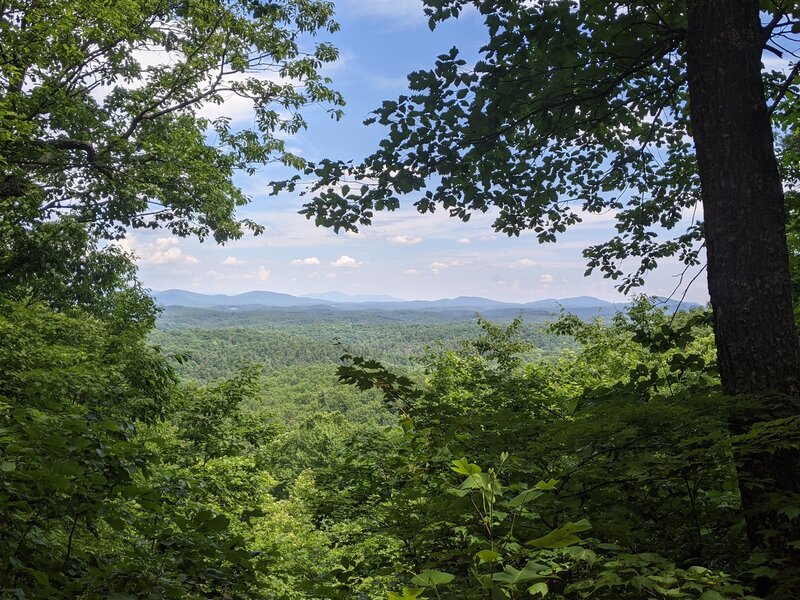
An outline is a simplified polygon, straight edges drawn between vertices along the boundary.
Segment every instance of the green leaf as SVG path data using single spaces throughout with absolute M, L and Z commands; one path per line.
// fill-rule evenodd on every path
M 593 550 L 577 546 L 571 549 L 575 551 L 569 553 L 576 559 L 584 561 L 591 565 L 595 564 L 596 558 L 596 554 Z
M 759 566 L 747 571 L 757 577 L 764 577 L 773 579 L 779 575 L 780 571 L 770 567 L 763 565 L 765 566 Z
M 541 572 L 548 569 L 547 566 L 531 561 L 530 560 L 522 570 L 518 570 L 511 566 L 506 566 L 503 572 L 492 574 L 492 580 L 512 585 L 521 582 L 544 577 Z
M 458 460 L 453 461 L 453 466 L 451 466 L 451 469 L 456 472 L 465 475 L 475 475 L 481 472 L 481 468 L 477 465 L 469 463 L 465 457 Z
M 536 489 L 530 489 L 522 492 L 509 501 L 508 500 L 507 507 L 514 508 L 521 506 L 537 499 L 542 496 L 543 492 Z
M 498 552 L 491 550 L 487 549 L 480 551 L 475 555 L 479 558 L 481 564 L 482 563 L 497 562 L 501 556 Z
M 226 529 L 231 521 L 223 514 L 214 515 L 208 510 L 204 510 L 195 515 L 193 520 L 199 531 L 206 532 L 220 532 Z
M 388 592 L 388 596 L 389 600 L 413 600 L 418 599 L 423 592 L 424 592 L 424 588 L 403 588 L 402 595 L 394 592 Z M 423 600 L 421 597 L 419 600 Z
M 543 582 L 538 582 L 527 589 L 528 593 L 532 595 L 540 594 L 541 596 L 545 596 L 548 594 L 549 590 L 547 583 Z
M 484 473 L 478 473 L 470 476 L 462 483 L 460 487 L 462 490 L 477 489 L 489 490 L 491 486 L 491 482 L 488 474 Z
M 591 529 L 591 525 L 588 520 L 583 519 L 575 523 L 570 522 L 546 535 L 527 542 L 528 545 L 544 548 L 562 548 L 579 542 L 581 539 L 573 534 Z
M 453 581 L 454 575 L 434 570 L 423 570 L 420 574 L 416 575 L 412 578 L 412 583 L 428 587 L 434 587 L 440 585 L 446 585 Z
M 779 512 L 787 516 L 791 521 L 799 516 L 800 516 L 800 506 L 796 505 L 790 505 L 779 508 Z
M 125 527 L 125 522 L 116 515 L 105 515 L 104 520 L 116 531 L 122 531 Z
M 550 479 L 548 482 L 540 481 L 534 486 L 540 490 L 550 490 L 554 488 L 558 484 L 558 480 Z

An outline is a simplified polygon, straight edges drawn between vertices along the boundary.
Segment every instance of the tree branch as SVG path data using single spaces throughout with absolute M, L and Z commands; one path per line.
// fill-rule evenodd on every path
M 774 30 L 782 18 L 786 16 L 786 13 L 783 7 L 782 1 L 776 8 L 776 11 L 773 15 L 769 23 L 768 23 L 762 27 L 762 42 L 764 47 L 768 47 L 767 44 Z
M 788 92 L 790 87 L 800 72 L 800 60 L 794 66 L 779 90 L 771 105 L 768 108 L 768 114 L 772 115 Z
M 87 142 L 70 138 L 54 138 L 56 139 L 44 140 L 40 139 L 35 141 L 38 145 L 61 150 L 82 151 L 86 153 L 87 159 L 90 166 L 94 168 L 107 177 L 112 180 L 114 179 L 114 173 L 107 166 L 100 164 L 97 160 L 98 153 L 95 147 L 91 144 Z
M 216 92 L 222 78 L 226 74 L 225 69 L 226 52 L 227 48 L 224 48 L 220 62 L 220 71 L 208 90 L 173 106 L 165 108 L 154 113 L 152 112 L 169 100 L 180 87 L 181 79 L 180 72 L 175 83 L 162 97 L 151 104 L 133 118 L 128 128 L 122 135 L 122 139 L 128 139 L 135 131 L 138 126 L 143 120 L 157 118 L 193 104 L 202 100 Z M 206 36 L 193 51 L 188 54 L 184 64 L 179 71 L 183 71 L 200 51 L 206 46 L 216 32 L 222 20 L 221 15 Z M 230 36 L 229 33 L 226 39 L 226 46 Z

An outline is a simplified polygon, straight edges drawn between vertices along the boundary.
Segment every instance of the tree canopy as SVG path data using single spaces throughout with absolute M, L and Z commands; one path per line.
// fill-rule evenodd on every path
M 167 227 L 177 235 L 213 236 L 219 242 L 241 236 L 244 230 L 261 230 L 257 223 L 236 218 L 235 209 L 249 200 L 231 179 L 237 171 L 251 172 L 271 160 L 299 166 L 302 160 L 287 150 L 280 132 L 295 132 L 306 125 L 299 110 L 311 104 L 326 104 L 335 118 L 343 101 L 319 70 L 338 55 L 329 41 L 314 39 L 316 35 L 337 30 L 330 1 L 283 0 L 266 3 L 243 0 L 175 2 L 127 0 L 111 3 L 94 0 L 32 2 L 12 0 L 0 6 L 0 206 L 3 220 L 16 225 L 68 215 L 90 225 L 93 232 L 104 237 L 121 237 L 126 227 Z M 253 111 L 252 128 L 233 126 L 230 116 L 204 117 L 201 107 L 218 105 L 231 96 L 249 101 Z
M 438 57 L 433 68 L 408 75 L 410 92 L 384 103 L 367 122 L 385 126 L 389 132 L 377 150 L 360 162 L 327 159 L 310 166 L 308 173 L 315 175 L 314 198 L 302 211 L 319 225 L 350 230 L 370 223 L 376 211 L 397 209 L 403 195 L 410 195 L 420 213 L 442 209 L 466 221 L 472 213 L 495 210 L 494 229 L 512 236 L 531 229 L 542 242 L 556 241 L 557 235 L 589 213 L 614 212 L 617 232 L 610 240 L 585 249 L 589 273 L 596 269 L 620 282 L 623 291 L 643 283 L 643 276 L 665 257 L 676 256 L 687 265 L 696 265 L 703 240 L 699 182 L 690 122 L 686 57 L 687 5 L 683 2 L 619 2 L 558 0 L 535 2 L 447 0 L 425 1 L 431 28 L 471 7 L 482 13 L 489 37 L 476 64 L 467 64 L 456 47 Z M 762 30 L 765 50 L 791 60 L 791 36 L 798 23 L 793 2 L 763 2 L 767 20 Z M 787 75 L 778 68 L 764 73 L 770 111 L 777 127 L 789 127 L 796 119 L 797 68 Z M 622 268 L 621 262 L 634 257 L 638 263 Z

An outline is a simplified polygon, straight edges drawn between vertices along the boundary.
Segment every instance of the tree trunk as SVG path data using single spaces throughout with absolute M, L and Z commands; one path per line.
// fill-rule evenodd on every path
M 733 435 L 746 433 L 758 422 L 798 415 L 800 347 L 793 317 L 783 192 L 774 149 L 774 141 L 761 78 L 762 36 L 758 0 L 688 0 L 687 57 L 692 130 L 700 175 L 704 213 L 709 292 L 712 306 L 719 368 L 723 391 L 733 398 L 729 422 Z M 789 571 L 799 555 L 787 543 L 800 539 L 800 525 L 780 515 L 776 506 L 768 504 L 778 495 L 789 496 L 800 493 L 800 450 L 784 449 L 773 453 L 748 451 L 742 444 L 735 451 L 748 537 L 752 546 L 764 548 L 782 571 Z

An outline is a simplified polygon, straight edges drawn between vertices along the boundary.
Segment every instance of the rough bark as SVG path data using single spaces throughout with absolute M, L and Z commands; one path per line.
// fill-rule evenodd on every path
M 747 432 L 757 422 L 796 415 L 800 375 L 800 346 L 793 318 L 789 264 L 786 240 L 784 199 L 761 75 L 762 34 L 758 0 L 688 0 L 687 53 L 692 131 L 702 187 L 710 300 L 713 308 L 719 369 L 724 392 L 734 398 L 729 422 L 733 435 Z M 750 544 L 767 549 L 773 558 L 786 564 L 797 559 L 787 542 L 800 539 L 800 527 L 766 506 L 775 493 L 788 495 L 800 493 L 800 452 L 790 450 L 755 453 L 739 448 L 736 458 Z

